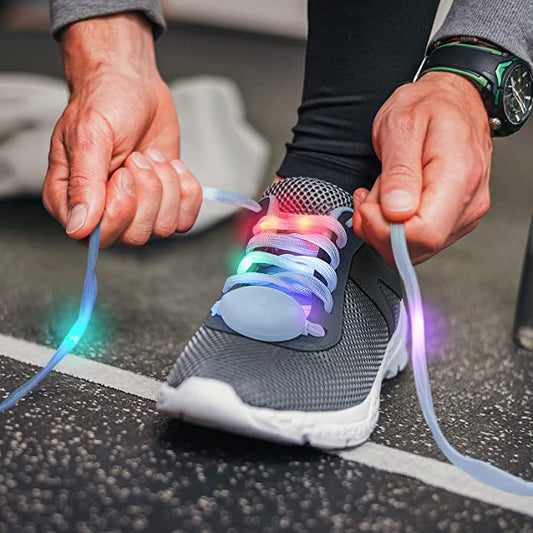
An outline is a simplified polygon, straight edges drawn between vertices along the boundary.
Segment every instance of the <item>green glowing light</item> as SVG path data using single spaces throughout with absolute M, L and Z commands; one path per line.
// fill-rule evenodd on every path
M 80 343 L 71 351 L 81 357 L 92 359 L 95 355 L 95 348 L 111 344 L 115 336 L 112 317 L 109 312 L 97 305 L 87 327 L 82 321 L 76 322 L 79 311 L 79 297 L 71 297 L 47 313 L 43 319 L 43 324 L 48 324 L 47 344 L 58 345 L 66 337 L 69 343 L 75 344 Z

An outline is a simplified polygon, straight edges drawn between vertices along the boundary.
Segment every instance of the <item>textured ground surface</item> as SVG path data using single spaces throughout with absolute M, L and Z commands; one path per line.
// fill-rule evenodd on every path
M 308 450 L 270 445 L 169 421 L 159 415 L 151 402 L 64 376 L 53 375 L 37 392 L 0 420 L 0 531 L 63 531 L 280 530 L 532 530 L 533 522 L 524 516 L 395 475 Z M 533 199 L 532 125 L 514 138 L 497 142 L 492 177 L 493 207 L 476 232 L 418 269 L 430 316 L 431 374 L 436 406 L 444 431 L 457 448 L 531 479 L 533 356 L 513 346 L 510 333 Z M 119 249 L 103 252 L 98 267 L 100 293 L 93 322 L 78 351 L 84 356 L 161 380 L 176 356 L 215 299 L 230 268 L 234 245 L 232 221 L 196 237 L 153 243 L 139 250 Z M 0 202 L 0 333 L 54 347 L 77 310 L 86 249 L 69 242 L 36 200 L 21 199 Z M 303 49 L 302 44 L 176 27 L 160 44 L 159 54 L 163 75 L 169 79 L 207 72 L 234 78 L 243 93 L 250 120 L 273 145 L 272 172 L 279 161 L 295 115 L 301 84 Z M 381 417 L 372 441 L 441 460 L 419 412 L 410 370 L 384 386 Z M 43 34 L 0 34 L 0 49 L 17 53 L 0 55 L 0 70 L 30 71 L 59 76 L 60 64 L 55 47 Z M 11 390 L 35 370 L 0 354 L 0 391 Z

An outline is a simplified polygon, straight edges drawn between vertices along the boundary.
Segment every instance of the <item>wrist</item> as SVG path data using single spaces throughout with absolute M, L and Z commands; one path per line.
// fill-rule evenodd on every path
M 427 83 L 436 84 L 464 97 L 471 97 L 476 96 L 482 105 L 482 100 L 476 85 L 463 76 L 455 73 L 443 71 L 435 71 L 433 72 L 428 72 L 419 77 L 416 83 L 418 84 Z
M 151 27 L 141 14 L 133 13 L 127 13 L 93 18 L 75 23 L 68 27 L 64 33 L 61 43 L 65 76 L 71 91 L 81 84 L 86 83 L 88 79 L 101 76 L 108 73 L 132 75 L 141 78 L 157 76 L 157 68 Z
M 474 83 L 459 74 L 441 71 L 427 72 L 416 81 L 417 85 L 428 85 L 429 91 L 434 92 L 437 88 L 440 95 L 448 95 L 449 99 L 455 103 L 466 108 L 470 113 L 475 115 L 479 120 L 485 123 L 488 121 L 488 115 L 480 93 Z

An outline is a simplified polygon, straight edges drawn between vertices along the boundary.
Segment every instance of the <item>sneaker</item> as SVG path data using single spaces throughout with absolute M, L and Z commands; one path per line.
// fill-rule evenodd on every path
M 360 444 L 369 437 L 377 423 L 382 379 L 393 377 L 407 365 L 408 355 L 405 345 L 407 334 L 407 317 L 401 298 L 400 280 L 396 271 L 389 268 L 374 249 L 364 243 L 351 229 L 353 208 L 351 195 L 336 186 L 318 179 L 306 178 L 287 178 L 273 184 L 266 191 L 260 203 L 262 209 L 250 233 L 245 255 L 236 273 L 227 279 L 220 298 L 174 364 L 158 397 L 157 406 L 160 411 L 196 424 L 277 442 L 311 445 L 323 449 L 336 449 Z

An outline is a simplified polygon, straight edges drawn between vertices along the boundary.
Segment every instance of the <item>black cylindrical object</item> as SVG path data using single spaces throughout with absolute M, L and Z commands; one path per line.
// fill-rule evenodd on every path
M 533 351 L 533 216 L 532 218 L 529 234 L 518 297 L 515 320 L 514 333 L 514 340 L 520 346 L 528 350 Z

